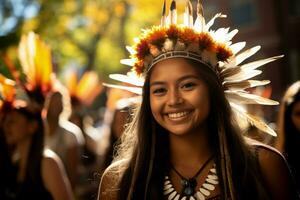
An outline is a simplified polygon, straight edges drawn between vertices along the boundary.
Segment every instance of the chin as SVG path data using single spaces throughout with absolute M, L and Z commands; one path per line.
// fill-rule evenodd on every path
M 179 136 L 187 135 L 190 131 L 191 132 L 192 129 L 191 128 L 183 127 L 174 127 L 170 128 L 166 127 L 164 128 L 171 134 Z

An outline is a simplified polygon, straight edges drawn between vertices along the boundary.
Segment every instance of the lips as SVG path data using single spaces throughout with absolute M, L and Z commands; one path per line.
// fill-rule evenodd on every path
M 170 112 L 166 114 L 168 118 L 169 119 L 173 121 L 178 121 L 183 120 L 187 118 L 191 112 L 192 111 L 187 111 L 186 109 L 186 111 Z

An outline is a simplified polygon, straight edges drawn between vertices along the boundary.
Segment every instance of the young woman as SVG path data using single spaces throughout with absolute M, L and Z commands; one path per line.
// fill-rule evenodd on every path
M 44 148 L 44 141 L 45 133 L 44 126 L 41 114 L 43 107 L 45 96 L 54 89 L 54 79 L 52 79 L 52 68 L 50 50 L 46 44 L 42 42 L 38 36 L 32 32 L 27 35 L 23 35 L 19 47 L 19 56 L 23 71 L 15 71 L 14 67 L 10 66 L 9 68 L 16 81 L 16 85 L 10 81 L 0 81 L 1 96 L 4 97 L 2 105 L 0 105 L 0 124 L 2 145 L 4 150 L 0 153 L 6 153 L 5 157 L 5 166 L 1 170 L 1 191 L 0 198 L 9 200 L 12 199 L 49 199 L 61 200 L 66 199 L 73 199 L 70 184 L 64 171 L 61 161 L 56 154 L 51 151 Z M 16 99 L 16 88 L 18 88 L 19 97 L 26 97 L 26 101 L 21 101 Z M 20 74 L 24 75 L 24 78 L 20 79 Z
M 188 17 L 183 26 L 176 26 L 176 6 L 174 0 L 171 5 L 169 25 L 165 19 L 165 5 L 161 25 L 145 31 L 131 50 L 131 60 L 122 61 L 132 65 L 135 73 L 145 78 L 142 90 L 142 101 L 126 131 L 123 135 L 122 142 L 118 150 L 118 154 L 111 166 L 104 172 L 100 185 L 98 199 L 166 199 L 170 200 L 221 199 L 298 199 L 289 172 L 282 155 L 271 148 L 243 138 L 231 110 L 235 109 L 241 116 L 247 116 L 250 121 L 261 126 L 238 105 L 244 103 L 250 103 L 275 104 L 275 102 L 250 95 L 243 90 L 246 88 L 266 84 L 265 82 L 254 82 L 246 80 L 255 76 L 255 69 L 267 60 L 240 66 L 239 64 L 258 50 L 257 46 L 238 55 L 236 47 L 241 45 L 238 49 L 243 48 L 244 44 L 239 44 L 233 47 L 229 43 L 235 32 L 229 32 L 224 29 L 208 32 L 209 28 L 214 22 L 204 23 L 201 3 L 198 0 L 196 26 L 192 25 L 192 4 L 188 3 L 185 15 Z M 265 130 L 273 134 L 267 127 L 263 126 Z
M 300 81 L 297 81 L 290 86 L 286 91 L 282 100 L 278 120 L 278 126 L 279 136 L 276 142 L 276 148 L 280 151 L 286 156 L 288 164 L 290 165 L 292 173 L 295 178 L 298 191 L 300 191 L 300 163 L 298 157 L 297 150 L 300 144 Z
M 73 199 L 69 181 L 66 175 L 61 161 L 56 154 L 49 150 L 44 150 L 44 133 L 43 122 L 39 111 L 34 113 L 24 106 L 20 108 L 14 108 L 6 114 L 3 126 L 6 144 L 9 146 L 14 145 L 14 150 L 11 155 L 11 159 L 13 163 L 15 172 L 14 175 L 6 186 L 5 193 L 5 199 L 30 199 L 34 198 L 43 199 Z M 5 174 L 9 172 L 1 172 Z

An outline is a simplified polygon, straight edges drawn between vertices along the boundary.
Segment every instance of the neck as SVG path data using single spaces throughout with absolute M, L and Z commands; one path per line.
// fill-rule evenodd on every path
M 50 136 L 51 135 L 55 133 L 53 132 L 55 132 L 57 128 L 59 123 L 59 119 L 57 118 L 52 117 L 48 117 L 47 120 L 48 128 Z
M 189 169 L 192 171 L 205 163 L 212 155 L 212 150 L 209 145 L 208 136 L 209 133 L 205 127 L 204 129 L 200 130 L 199 129 L 194 132 L 190 134 L 187 134 L 183 136 L 178 136 L 173 134 L 169 134 L 170 144 L 170 161 L 175 168 L 180 169 Z

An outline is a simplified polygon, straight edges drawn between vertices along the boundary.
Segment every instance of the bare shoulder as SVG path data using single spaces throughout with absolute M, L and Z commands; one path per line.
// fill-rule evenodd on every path
M 271 164 L 277 164 L 274 166 L 277 166 L 287 168 L 287 164 L 285 159 L 283 155 L 276 149 L 268 145 L 267 145 L 260 143 L 257 143 L 253 144 L 254 147 L 255 148 L 258 155 L 260 165 L 263 166 L 268 166 Z
M 48 149 L 47 149 L 43 151 L 45 152 L 44 153 L 42 161 L 42 168 L 46 168 L 44 169 L 48 171 L 53 171 L 60 170 L 63 166 L 62 162 L 58 156 L 52 150 Z
M 43 181 L 45 186 L 55 199 L 73 199 L 73 195 L 72 193 L 70 184 L 65 171 L 64 168 L 63 164 L 59 157 L 52 151 L 48 149 L 44 151 L 41 168 Z
M 110 165 L 104 172 L 101 178 L 98 195 L 98 200 L 113 200 L 117 199 L 118 195 L 119 187 L 118 187 L 124 171 L 127 165 L 125 164 L 128 163 L 124 160 L 120 160 L 122 161 L 118 161 Z
M 285 159 L 281 153 L 277 150 L 271 146 L 260 143 L 254 143 L 253 146 L 254 149 L 258 158 L 259 165 L 263 176 L 266 176 L 266 178 L 271 177 L 276 177 L 277 172 L 278 173 L 285 173 L 288 177 L 289 173 L 289 169 Z
M 262 177 L 268 190 L 272 197 L 272 199 L 296 199 L 297 194 L 295 188 L 294 182 L 290 173 L 286 160 L 280 152 L 274 148 L 270 146 L 258 143 L 254 144 L 257 154 Z
M 287 168 L 287 165 L 285 159 L 281 153 L 276 149 L 270 146 L 249 138 L 246 139 L 248 140 L 246 140 L 248 144 L 255 152 L 258 158 L 258 159 L 260 166 L 260 167 L 265 168 L 277 166 L 280 167 Z

